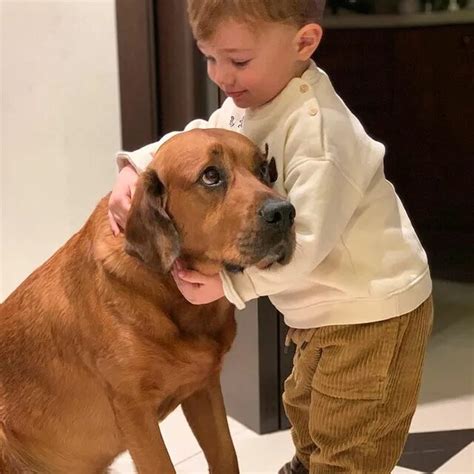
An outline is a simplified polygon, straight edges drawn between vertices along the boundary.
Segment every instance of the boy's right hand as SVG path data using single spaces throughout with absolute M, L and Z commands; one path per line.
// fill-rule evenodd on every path
M 133 197 L 138 176 L 134 168 L 130 165 L 126 165 L 121 170 L 113 187 L 110 197 L 108 215 L 110 225 L 115 236 L 117 236 L 125 227 L 129 210 L 131 206 L 131 201 Z

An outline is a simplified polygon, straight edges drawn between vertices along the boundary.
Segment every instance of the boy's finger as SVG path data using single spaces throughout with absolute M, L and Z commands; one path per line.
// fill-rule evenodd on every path
M 177 283 L 180 288 L 184 291 L 188 293 L 198 289 L 201 287 L 201 284 L 193 282 L 188 281 L 182 278 L 181 278 L 178 273 L 177 277 Z
M 126 216 L 117 214 L 115 217 L 116 217 L 116 221 L 120 229 L 125 229 L 125 225 L 127 220 Z
M 179 275 L 178 277 L 177 273 L 177 270 L 173 267 L 172 267 L 170 272 L 174 280 L 177 285 L 178 287 L 180 283 Z
M 120 210 L 123 211 L 122 213 L 128 214 L 129 210 L 130 212 L 131 204 L 131 200 L 129 196 L 125 196 L 121 199 L 120 204 Z
M 190 270 L 179 270 L 178 273 L 179 278 L 187 282 L 188 283 L 197 285 L 201 285 L 205 283 L 206 277 L 198 272 Z
M 197 289 L 201 286 L 198 284 L 189 282 L 181 278 L 179 274 L 179 271 L 174 268 L 172 268 L 171 273 L 174 280 L 179 289 L 184 293 L 188 294 L 196 289 Z
M 120 230 L 110 210 L 108 212 L 109 225 L 110 224 L 114 236 L 116 236 L 120 234 Z

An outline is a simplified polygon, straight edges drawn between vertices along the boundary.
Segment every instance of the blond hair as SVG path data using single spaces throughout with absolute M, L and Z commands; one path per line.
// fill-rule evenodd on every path
M 262 21 L 292 24 L 299 28 L 309 23 L 320 23 L 325 5 L 325 0 L 188 0 L 188 14 L 193 34 L 196 39 L 207 39 L 214 33 L 219 22 L 226 19 L 232 19 L 252 24 Z

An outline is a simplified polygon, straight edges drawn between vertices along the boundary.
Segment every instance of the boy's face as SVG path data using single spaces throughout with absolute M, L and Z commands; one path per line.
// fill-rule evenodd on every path
M 198 41 L 197 45 L 206 58 L 209 78 L 215 83 L 231 98 L 238 107 L 245 108 L 255 108 L 263 105 L 273 99 L 288 83 L 292 78 L 302 74 L 302 62 L 298 57 L 295 39 L 298 29 L 294 26 L 275 23 L 259 23 L 253 31 L 245 24 L 231 20 L 227 20 L 220 23 L 214 35 L 208 39 Z

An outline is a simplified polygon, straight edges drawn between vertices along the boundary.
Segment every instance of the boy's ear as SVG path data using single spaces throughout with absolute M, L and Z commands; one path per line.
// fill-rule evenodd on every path
M 302 61 L 308 60 L 312 55 L 319 45 L 323 34 L 321 26 L 315 23 L 311 23 L 303 26 L 297 33 L 295 39 L 297 49 L 298 59 Z

